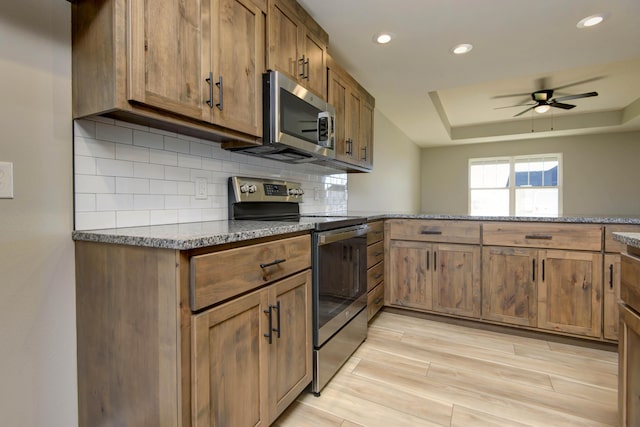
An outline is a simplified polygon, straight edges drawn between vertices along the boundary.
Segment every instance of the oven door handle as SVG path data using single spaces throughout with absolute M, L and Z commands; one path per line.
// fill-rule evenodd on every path
M 332 232 L 325 234 L 320 234 L 318 237 L 318 245 L 323 245 L 333 243 L 338 241 L 345 240 L 355 237 L 366 235 L 368 229 L 369 228 L 365 226 L 350 230 L 338 232 Z

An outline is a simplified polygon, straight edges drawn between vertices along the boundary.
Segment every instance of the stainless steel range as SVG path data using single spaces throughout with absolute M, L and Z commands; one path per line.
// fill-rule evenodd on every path
M 304 193 L 299 183 L 267 179 L 240 177 L 230 177 L 229 182 L 229 218 L 236 220 L 265 220 L 292 221 L 314 224 L 312 240 L 313 244 L 312 251 L 313 291 L 314 369 L 312 392 L 318 396 L 321 390 L 367 336 L 366 251 L 366 240 L 367 226 L 364 217 L 301 216 L 299 209 Z

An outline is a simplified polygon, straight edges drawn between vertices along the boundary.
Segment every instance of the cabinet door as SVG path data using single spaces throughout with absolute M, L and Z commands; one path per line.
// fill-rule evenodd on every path
M 347 144 L 349 148 L 347 151 L 347 161 L 355 164 L 359 164 L 360 154 L 360 137 L 361 139 L 360 128 L 361 110 L 362 104 L 360 94 L 352 89 L 347 92 L 346 111 L 346 132 Z
M 602 305 L 602 255 L 598 253 L 548 250 L 540 252 L 538 291 L 539 327 L 545 329 L 595 337 L 601 337 Z
M 347 143 L 346 138 L 346 129 L 347 123 L 346 119 L 347 97 L 347 85 L 335 70 L 330 68 L 328 71 L 328 102 L 333 105 L 336 111 L 335 132 L 336 141 L 335 145 L 336 155 L 336 159 L 344 161 L 351 158 L 349 153 L 350 147 Z
M 306 32 L 303 39 L 304 43 L 303 53 L 305 57 L 304 75 L 302 77 L 302 83 L 310 90 L 325 99 L 327 79 L 326 66 L 326 46 L 310 32 Z
M 270 293 L 274 329 L 273 344 L 270 349 L 271 355 L 269 398 L 270 399 L 271 421 L 275 420 L 295 399 L 304 388 L 311 382 L 312 376 L 312 295 L 311 272 L 309 270 L 278 282 L 271 286 Z
M 213 112 L 213 123 L 259 137 L 262 133 L 262 87 L 261 76 L 264 69 L 264 39 L 265 17 L 261 10 L 249 0 L 213 0 L 213 35 L 212 72 L 210 108 Z
M 210 51 L 209 22 L 204 18 L 209 16 L 208 0 L 199 0 L 187 2 L 178 2 L 171 0 L 132 0 L 128 2 L 130 19 L 128 44 L 130 54 L 127 71 L 130 78 L 128 93 L 128 100 L 200 120 L 209 120 L 210 111 L 205 102 L 208 91 L 205 79 L 210 70 Z
M 637 362 L 640 360 L 640 316 L 627 305 L 620 306 L 620 318 L 622 330 L 620 332 L 620 339 L 618 348 L 619 358 L 619 386 L 618 390 L 619 398 L 619 418 L 620 426 L 640 426 L 640 363 Z
M 620 298 L 620 268 L 621 258 L 620 254 L 605 254 L 604 261 L 604 288 L 603 333 L 605 339 L 618 340 L 619 318 L 618 302 Z
M 432 278 L 431 271 L 432 263 L 430 259 L 431 245 L 420 242 L 402 241 L 391 240 L 390 244 L 389 287 L 389 303 L 393 305 L 430 310 L 432 306 Z
M 294 12 L 290 10 L 279 0 L 270 1 L 268 29 L 268 53 L 267 68 L 283 72 L 293 79 L 297 81 L 302 71 L 299 52 L 299 48 L 302 44 L 300 38 L 304 32 L 298 19 Z
M 535 327 L 537 323 L 536 271 L 535 266 L 537 250 L 529 249 L 498 247 L 484 247 L 482 255 L 482 315 L 484 319 L 519 325 Z
M 374 107 L 367 102 L 363 102 L 361 110 L 360 129 L 360 164 L 368 168 L 373 168 L 373 123 Z
M 432 258 L 433 262 L 433 310 L 445 313 L 480 318 L 480 250 L 479 246 L 439 244 L 433 246 Z
M 268 332 L 268 315 L 264 313 L 268 306 L 268 292 L 262 289 L 192 317 L 192 390 L 193 422 L 194 426 L 268 426 L 268 408 L 266 400 L 268 381 L 268 339 L 263 336 Z

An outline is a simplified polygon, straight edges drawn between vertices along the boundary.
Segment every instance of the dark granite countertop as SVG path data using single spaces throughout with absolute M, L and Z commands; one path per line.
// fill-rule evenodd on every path
M 464 220 L 485 221 L 502 221 L 606 224 L 640 224 L 640 218 L 626 217 L 563 217 L 547 218 L 525 217 L 505 217 L 433 214 L 387 213 L 364 211 L 343 211 L 329 214 L 306 214 L 297 222 L 259 221 L 230 221 L 226 220 L 150 226 L 78 231 L 73 231 L 72 238 L 77 240 L 181 250 L 185 250 L 289 233 L 312 230 L 315 222 L 314 217 L 363 217 L 370 221 L 395 218 L 404 219 Z M 636 235 L 636 237 L 626 237 L 637 244 L 640 235 L 636 233 L 617 233 L 621 235 Z
M 616 240 L 633 247 L 640 248 L 640 233 L 628 232 L 614 232 L 613 235 L 614 240 Z

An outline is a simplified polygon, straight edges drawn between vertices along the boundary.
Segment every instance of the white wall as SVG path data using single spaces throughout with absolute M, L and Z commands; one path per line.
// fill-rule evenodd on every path
M 14 162 L 14 199 L 0 199 L 0 424 L 4 426 L 77 426 L 75 298 L 73 248 L 71 237 L 73 216 L 72 195 L 72 160 L 70 3 L 60 0 L 0 1 L 0 161 Z
M 640 156 L 640 132 L 627 132 L 592 135 L 588 135 L 464 145 L 451 147 L 427 148 L 422 150 L 421 173 L 421 213 L 468 214 L 468 158 L 522 155 L 548 153 L 563 153 L 563 181 L 564 185 L 563 216 L 640 216 L 640 194 L 637 169 Z
M 348 183 L 348 210 L 353 211 L 411 213 L 418 213 L 420 205 L 420 149 L 398 128 L 376 109 L 374 117 L 374 167 L 372 173 L 349 174 Z

